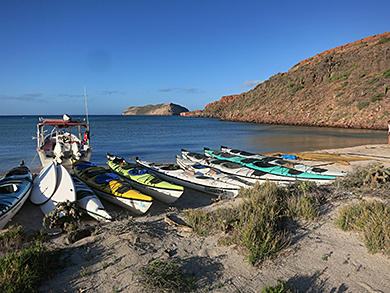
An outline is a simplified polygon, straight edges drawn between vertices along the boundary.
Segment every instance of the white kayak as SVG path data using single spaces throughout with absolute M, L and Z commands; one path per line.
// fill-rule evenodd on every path
M 339 177 L 344 176 L 348 173 L 342 172 L 332 171 L 324 168 L 314 167 L 298 163 L 290 162 L 292 161 L 287 161 L 281 158 L 272 156 L 265 156 L 260 154 L 256 154 L 245 151 L 229 148 L 225 146 L 221 146 L 221 151 L 245 158 L 257 159 L 265 162 L 270 163 L 281 166 L 291 166 L 291 168 L 299 171 L 309 173 L 321 175 L 331 176 L 335 176 Z
M 193 189 L 223 198 L 233 198 L 237 196 L 241 186 L 219 181 L 211 177 L 197 174 L 190 170 L 184 170 L 177 164 L 156 164 L 145 161 L 142 161 L 137 158 L 134 160 L 140 165 L 146 168 L 155 173 L 164 180 L 189 188 Z
M 263 183 L 266 181 L 271 181 L 277 184 L 287 185 L 296 182 L 296 178 L 277 175 L 264 172 L 246 167 L 241 165 L 237 163 L 227 161 L 213 158 L 200 153 L 192 152 L 182 149 L 181 151 L 182 157 L 192 161 L 197 162 L 205 166 L 213 168 L 230 175 L 233 175 L 243 180 L 248 181 L 254 183 L 256 182 Z M 309 182 L 312 180 L 304 180 Z
M 219 181 L 228 183 L 241 186 L 247 188 L 254 187 L 252 182 L 241 179 L 238 177 L 224 173 L 220 172 L 218 169 L 205 166 L 197 162 L 182 158 L 180 156 L 176 156 L 177 163 L 181 168 L 193 171 L 196 174 L 207 176 Z
M 88 188 L 86 184 L 76 177 L 73 177 L 74 183 L 76 188 L 77 204 L 82 210 L 92 217 L 100 221 L 104 221 L 108 222 L 112 220 L 112 218 L 107 211 L 99 199 L 89 186 Z
M 57 169 L 55 164 L 53 161 L 44 168 L 43 168 L 34 180 L 32 190 L 30 195 L 30 199 L 33 204 L 39 205 L 45 203 L 53 195 L 56 188 L 57 182 Z
M 43 213 L 47 214 L 53 211 L 56 207 L 56 203 L 68 201 L 72 202 L 76 200 L 76 189 L 72 177 L 66 168 L 62 165 L 58 165 L 56 173 L 58 178 L 56 179 L 57 185 L 53 195 L 49 198 L 43 203 L 39 205 Z

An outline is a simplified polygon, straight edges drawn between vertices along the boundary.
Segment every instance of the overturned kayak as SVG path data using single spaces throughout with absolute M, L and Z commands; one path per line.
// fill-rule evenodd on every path
M 280 158 L 272 156 L 266 156 L 252 153 L 245 151 L 229 148 L 225 146 L 221 146 L 221 151 L 227 153 L 245 158 L 249 158 L 256 159 L 269 163 L 281 166 L 286 166 L 293 169 L 298 171 L 316 174 L 321 175 L 341 177 L 346 175 L 348 173 L 342 172 L 333 171 L 323 168 L 314 167 L 298 163 L 294 163 L 289 161 L 284 160 Z
M 69 201 L 72 202 L 76 201 L 76 190 L 73 179 L 67 169 L 62 165 L 57 165 L 56 168 L 56 181 L 53 182 L 56 186 L 54 193 L 49 197 L 43 203 L 39 204 L 40 209 L 44 214 L 48 214 L 52 212 L 56 207 L 57 203 Z M 34 185 L 36 184 L 34 180 Z
M 186 170 L 190 170 L 197 174 L 211 177 L 216 180 L 232 184 L 241 186 L 246 188 L 254 186 L 252 182 L 244 180 L 235 176 L 223 173 L 217 169 L 203 165 L 197 162 L 192 161 L 188 159 L 181 158 L 180 156 L 176 156 L 177 163 L 182 169 Z
M 276 175 L 305 180 L 309 179 L 317 181 L 317 182 L 334 180 L 337 177 L 331 176 L 321 175 L 304 172 L 273 164 L 256 159 L 250 158 L 245 158 L 235 155 L 219 151 L 211 150 L 207 148 L 204 148 L 205 154 L 216 158 L 233 162 L 241 164 L 243 166 L 256 170 Z
M 102 167 L 98 167 L 90 162 L 84 161 L 76 161 L 73 165 L 74 174 L 82 181 L 92 188 L 98 196 L 124 208 L 125 208 L 137 214 L 142 214 L 146 213 L 153 203 L 153 199 L 149 196 L 143 194 L 132 188 L 130 184 L 126 182 L 117 175 L 113 173 L 108 169 Z
M 163 179 L 185 187 L 193 189 L 223 198 L 233 198 L 237 196 L 241 186 L 231 184 L 219 181 L 211 177 L 197 174 L 190 170 L 184 170 L 177 164 L 156 164 L 145 161 L 142 161 L 137 158 L 135 160 L 139 165 L 144 167 L 153 172 Z
M 150 172 L 145 168 L 140 167 L 140 165 L 126 161 L 126 160 L 107 153 L 107 163 L 111 170 L 115 173 L 119 175 L 132 186 L 138 190 L 155 198 L 163 202 L 168 203 L 173 203 L 182 195 L 185 187 L 165 181 Z
M 2 229 L 14 215 L 18 212 L 25 202 L 29 196 L 31 192 L 32 188 L 32 176 L 30 171 L 22 161 L 21 165 L 10 170 L 4 177 L 0 179 L 0 229 Z

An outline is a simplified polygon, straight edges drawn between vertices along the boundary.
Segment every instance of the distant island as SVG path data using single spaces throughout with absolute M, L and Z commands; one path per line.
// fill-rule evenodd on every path
M 165 103 L 161 104 L 155 105 L 150 105 L 138 107 L 130 107 L 125 110 L 122 115 L 179 115 L 184 112 L 188 112 L 190 111 L 186 108 L 181 106 L 173 103 Z

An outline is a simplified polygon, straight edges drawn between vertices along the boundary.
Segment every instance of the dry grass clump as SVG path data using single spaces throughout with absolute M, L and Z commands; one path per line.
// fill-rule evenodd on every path
M 144 285 L 147 289 L 151 289 L 155 292 L 189 292 L 194 287 L 195 283 L 190 275 L 185 274 L 182 269 L 180 263 L 176 261 L 166 261 L 159 259 L 154 261 L 150 261 L 146 266 L 140 267 L 136 273 L 134 274 L 138 276 L 138 281 Z
M 293 286 L 289 285 L 287 285 L 284 281 L 280 281 L 278 282 L 280 283 L 273 287 L 272 286 L 268 286 L 264 287 L 261 293 L 294 293 L 299 292 Z
M 289 244 L 289 237 L 284 224 L 285 220 L 290 217 L 301 217 L 305 219 L 315 219 L 318 214 L 315 205 L 316 199 L 306 194 L 309 190 L 309 185 L 305 185 L 288 188 L 279 186 L 271 182 L 267 182 L 263 184 L 257 184 L 251 189 L 241 189 L 240 195 L 243 199 L 243 203 L 236 207 L 221 209 L 208 213 L 198 210 L 188 210 L 184 212 L 187 219 L 187 224 L 193 228 L 196 233 L 202 236 L 206 236 L 216 231 L 222 231 L 227 234 L 224 238 L 220 240 L 220 244 L 228 245 L 235 243 L 242 245 L 245 249 L 245 254 L 248 261 L 254 265 L 268 257 L 276 254 L 283 248 Z
M 390 207 L 381 202 L 377 201 L 368 202 L 366 201 L 361 201 L 360 203 L 346 206 L 340 210 L 336 223 L 342 230 L 347 231 L 355 230 L 361 232 L 364 237 L 364 242 L 370 253 L 382 252 L 385 254 L 390 255 Z
M 385 168 L 382 163 L 373 163 L 373 164 L 358 167 L 354 172 L 349 174 L 337 182 L 338 187 L 347 190 L 356 194 L 360 194 L 383 197 L 389 197 L 388 192 L 390 185 L 390 173 L 389 169 Z
M 374 200 L 370 201 L 361 200 L 359 203 L 346 206 L 341 209 L 335 224 L 345 231 L 357 231 L 363 234 L 365 245 L 371 253 L 381 252 L 390 256 L 390 208 L 388 204 L 390 183 L 390 171 L 378 162 L 365 167 L 361 167 L 338 183 L 343 188 L 349 190 L 351 194 L 382 198 L 383 201 Z

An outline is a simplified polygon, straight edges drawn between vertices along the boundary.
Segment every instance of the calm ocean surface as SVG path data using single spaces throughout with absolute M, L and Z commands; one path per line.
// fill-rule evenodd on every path
M 94 164 L 101 165 L 106 164 L 106 153 L 108 152 L 126 159 L 137 156 L 141 159 L 158 163 L 175 162 L 175 155 L 180 153 L 181 148 L 197 152 L 203 152 L 203 147 L 218 149 L 222 145 L 254 152 L 266 153 L 271 152 L 294 152 L 354 146 L 368 144 L 387 144 L 387 131 L 358 130 L 327 128 L 287 126 L 227 122 L 216 119 L 168 116 L 103 116 L 97 115 L 88 117 L 91 130 L 91 145 L 94 149 L 91 159 Z M 38 171 L 40 167 L 40 161 L 35 151 L 37 143 L 33 138 L 36 134 L 36 128 L 39 116 L 0 116 L 0 174 L 4 174 L 23 160 L 32 171 Z M 51 116 L 43 118 L 60 118 L 60 116 Z M 84 116 L 72 116 L 75 120 Z

